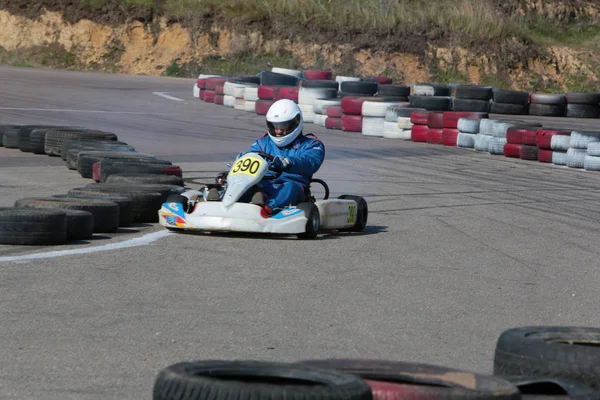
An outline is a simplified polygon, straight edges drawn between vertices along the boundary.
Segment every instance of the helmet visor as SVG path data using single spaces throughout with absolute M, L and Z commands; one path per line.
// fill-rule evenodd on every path
M 268 132 L 271 136 L 282 137 L 286 136 L 292 133 L 298 126 L 300 122 L 300 114 L 297 117 L 289 121 L 279 122 L 273 122 L 267 121 Z

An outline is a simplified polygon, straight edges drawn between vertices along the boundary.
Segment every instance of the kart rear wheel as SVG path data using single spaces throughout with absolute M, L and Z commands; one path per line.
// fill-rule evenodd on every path
M 298 204 L 297 208 L 303 210 L 307 218 L 305 232 L 297 234 L 297 237 L 301 239 L 314 239 L 317 235 L 320 228 L 320 214 L 318 208 L 314 203 L 305 202 Z
M 340 199 L 353 200 L 357 203 L 356 220 L 355 224 L 352 227 L 339 229 L 339 231 L 352 232 L 362 232 L 366 226 L 368 218 L 368 207 L 367 203 L 365 199 L 359 196 L 349 195 L 342 195 L 337 198 Z

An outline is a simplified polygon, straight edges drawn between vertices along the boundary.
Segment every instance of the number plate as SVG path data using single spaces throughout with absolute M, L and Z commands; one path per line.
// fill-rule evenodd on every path
M 243 174 L 248 175 L 253 177 L 256 176 L 261 166 L 265 161 L 262 159 L 250 156 L 243 156 L 235 162 L 231 169 L 229 175 Z

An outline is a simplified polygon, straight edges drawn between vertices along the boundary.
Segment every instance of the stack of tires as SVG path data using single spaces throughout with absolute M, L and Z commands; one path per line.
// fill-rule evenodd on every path
M 217 86 L 222 86 L 227 81 L 227 77 L 218 76 L 220 77 L 209 77 L 205 79 L 204 90 L 200 93 L 200 98 L 206 102 L 211 103 L 215 103 L 216 90 Z
M 538 160 L 538 151 L 537 140 L 539 127 L 529 127 L 515 126 L 507 129 L 506 136 L 506 143 L 504 146 L 504 152 L 506 157 L 520 158 L 526 160 Z
M 218 77 L 222 75 L 202 74 L 201 73 L 198 77 L 197 81 L 194 83 L 193 88 L 193 97 L 197 98 L 201 100 L 204 100 L 204 90 L 206 90 L 206 79 L 212 77 Z
M 341 99 L 340 101 L 340 105 L 329 106 L 326 108 L 326 112 L 325 127 L 328 129 L 333 129 L 342 130 L 342 119 L 343 113 L 341 105 Z
M 596 131 L 589 131 L 573 130 L 570 137 L 569 146 L 566 156 L 566 167 L 573 168 L 583 169 L 588 148 L 591 143 L 600 142 L 600 132 Z
M 411 94 L 409 98 L 411 107 L 422 108 L 431 111 L 452 111 L 452 104 L 451 89 L 449 85 L 436 83 L 421 83 L 413 85 Z
M 298 105 L 303 113 L 304 122 L 324 125 L 326 116 L 323 112 L 322 106 L 327 105 L 336 105 L 342 103 L 338 101 L 338 83 L 332 80 L 306 80 L 301 82 L 298 93 Z M 315 104 L 317 104 L 317 108 L 320 113 L 318 114 L 315 113 Z
M 529 111 L 529 92 L 495 89 L 493 91 L 492 101 L 490 107 L 490 113 L 510 115 L 527 115 Z
M 397 110 L 406 107 L 410 104 L 404 101 L 385 101 L 384 97 L 376 99 L 379 101 L 369 100 L 363 101 L 361 108 L 362 122 L 362 135 L 367 136 L 384 137 L 386 118 L 391 120 L 397 130 Z M 393 132 L 392 136 L 396 134 Z
M 458 132 L 457 139 L 457 147 L 474 149 L 475 143 L 475 136 L 479 133 L 481 121 L 480 119 L 472 118 L 466 118 L 462 117 L 458 119 L 457 126 Z
M 444 111 L 442 119 L 442 144 L 446 146 L 457 146 L 458 142 L 458 136 L 460 132 L 458 128 L 458 121 L 462 118 L 470 118 L 479 121 L 484 118 L 488 118 L 488 112 L 455 111 L 445 112 Z
M 429 111 L 411 111 L 410 122 L 412 123 L 411 132 L 411 140 L 414 142 L 427 142 L 428 127 L 428 119 Z
M 443 112 L 429 112 L 427 116 L 427 126 L 426 139 L 427 143 L 434 144 L 442 144 L 443 132 Z
M 536 142 L 538 149 L 538 161 L 546 163 L 552 163 L 556 165 L 566 165 L 566 153 L 570 146 L 570 139 L 571 131 L 541 128 L 537 131 Z
M 467 111 L 488 113 L 490 110 L 490 104 L 493 94 L 493 88 L 490 86 L 464 85 L 459 85 L 455 87 L 455 91 L 452 103 L 452 111 Z
M 572 93 L 565 93 L 566 105 L 566 117 L 583 118 L 600 118 L 600 93 Z
M 376 101 L 375 98 L 379 86 L 377 82 L 361 81 L 344 81 L 339 83 L 341 100 L 342 117 L 342 129 L 345 131 L 358 132 L 362 132 L 362 105 L 365 100 Z
M 564 95 L 560 94 L 553 94 L 531 93 L 530 96 L 529 115 L 553 117 L 561 117 L 566 115 L 566 99 Z
M 413 123 L 411 121 L 411 114 L 415 111 L 427 111 L 423 109 L 414 108 L 402 106 L 397 106 L 389 107 L 386 109 L 384 125 L 383 137 L 389 139 L 394 139 L 411 140 Z

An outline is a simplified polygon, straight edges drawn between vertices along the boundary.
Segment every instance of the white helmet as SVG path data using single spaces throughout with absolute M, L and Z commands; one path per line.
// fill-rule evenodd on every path
M 279 147 L 285 147 L 296 139 L 302 131 L 303 127 L 303 119 L 301 110 L 294 101 L 287 99 L 282 99 L 273 103 L 269 109 L 266 115 L 267 124 L 269 136 L 274 143 Z M 277 137 L 275 129 L 283 129 L 285 132 Z

